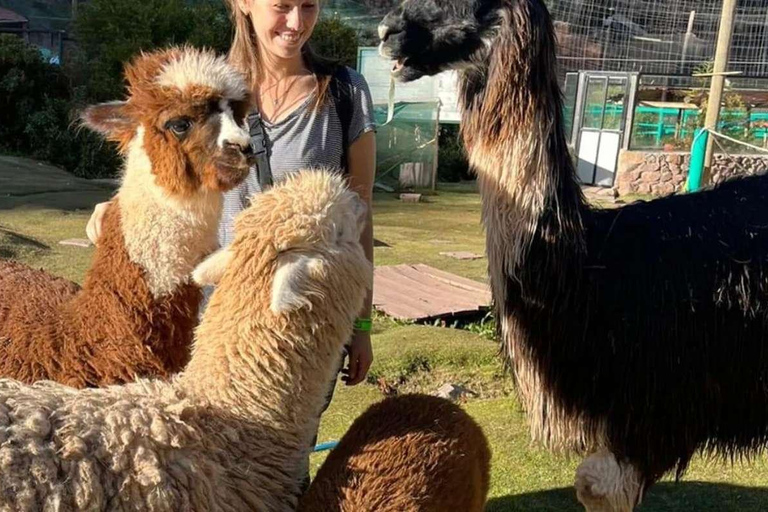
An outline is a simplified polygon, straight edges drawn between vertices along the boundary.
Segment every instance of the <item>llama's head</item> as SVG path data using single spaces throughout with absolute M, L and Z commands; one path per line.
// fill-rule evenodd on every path
M 487 56 L 495 28 L 498 24 L 498 10 L 502 4 L 501 0 L 407 0 L 386 15 L 379 26 L 380 46 L 381 54 L 395 61 L 391 74 L 401 81 L 411 81 L 426 75 L 433 75 L 448 69 L 463 68 Z
M 84 124 L 119 144 L 120 151 L 132 158 L 136 150 L 147 157 L 157 185 L 170 196 L 184 198 L 202 190 L 219 191 L 229 190 L 245 178 L 253 159 L 249 144 L 249 133 L 243 128 L 249 102 L 248 89 L 244 80 L 222 57 L 217 57 L 213 52 L 186 47 L 167 49 L 139 55 L 125 70 L 128 86 L 128 99 L 88 107 L 83 114 Z
M 341 177 L 323 170 L 299 171 L 257 198 L 235 221 L 235 239 L 228 248 L 220 250 L 198 266 L 192 277 L 201 285 L 219 284 L 210 304 L 217 302 L 216 294 L 232 297 L 244 290 L 248 291 L 247 301 L 256 305 L 267 314 L 282 317 L 290 317 L 294 312 L 310 311 L 317 320 L 351 321 L 360 310 L 366 292 L 372 283 L 372 268 L 359 241 L 366 219 L 366 207 L 357 194 L 351 191 Z

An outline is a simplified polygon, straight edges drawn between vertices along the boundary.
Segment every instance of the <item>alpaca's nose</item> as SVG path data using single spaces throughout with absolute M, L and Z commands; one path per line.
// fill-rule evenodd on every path
M 244 153 L 248 153 L 252 151 L 250 145 L 246 140 L 240 139 L 233 140 L 223 140 L 222 146 L 224 150 L 232 151 L 236 151 Z
M 254 154 L 253 149 L 249 143 L 243 144 L 239 142 L 234 142 L 224 141 L 223 147 L 225 151 L 238 152 L 244 155 L 249 162 L 253 158 Z

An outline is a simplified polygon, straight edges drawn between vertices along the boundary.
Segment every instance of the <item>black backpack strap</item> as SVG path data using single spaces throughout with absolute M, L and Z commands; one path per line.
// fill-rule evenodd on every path
M 268 145 L 260 113 L 256 110 L 247 116 L 247 121 L 249 129 L 250 143 L 251 148 L 256 158 L 256 168 L 259 184 L 262 191 L 266 190 L 272 186 L 273 181 L 269 157 Z
M 349 130 L 354 109 L 353 100 L 354 96 L 351 82 L 347 66 L 339 65 L 332 76 L 329 85 L 334 102 L 336 110 L 342 129 L 342 166 L 345 173 L 348 173 L 347 163 Z

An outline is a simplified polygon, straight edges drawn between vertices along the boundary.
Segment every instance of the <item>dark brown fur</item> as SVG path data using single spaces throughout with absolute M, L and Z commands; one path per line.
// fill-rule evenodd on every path
M 368 511 L 385 512 L 405 511 L 414 512 L 479 512 L 484 509 L 489 483 L 491 453 L 482 430 L 467 413 L 447 400 L 425 395 L 412 394 L 389 398 L 372 406 L 356 420 L 324 463 L 299 505 L 300 512 L 364 512 Z
M 103 231 L 92 267 L 88 271 L 82 291 L 72 283 L 9 261 L 0 261 L 0 376 L 13 378 L 28 383 L 40 380 L 52 380 L 75 387 L 96 387 L 133 381 L 138 376 L 166 377 L 182 369 L 187 362 L 200 299 L 200 289 L 193 285 L 185 285 L 169 296 L 155 301 L 147 286 L 143 270 L 129 259 L 121 230 L 119 206 L 113 203 L 104 216 Z

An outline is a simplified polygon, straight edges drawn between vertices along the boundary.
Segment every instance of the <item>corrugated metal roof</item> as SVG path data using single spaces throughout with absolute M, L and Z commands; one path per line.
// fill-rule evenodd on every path
M 0 7 L 0 23 L 23 23 L 28 22 L 28 19 L 21 15 L 9 9 L 4 8 Z

